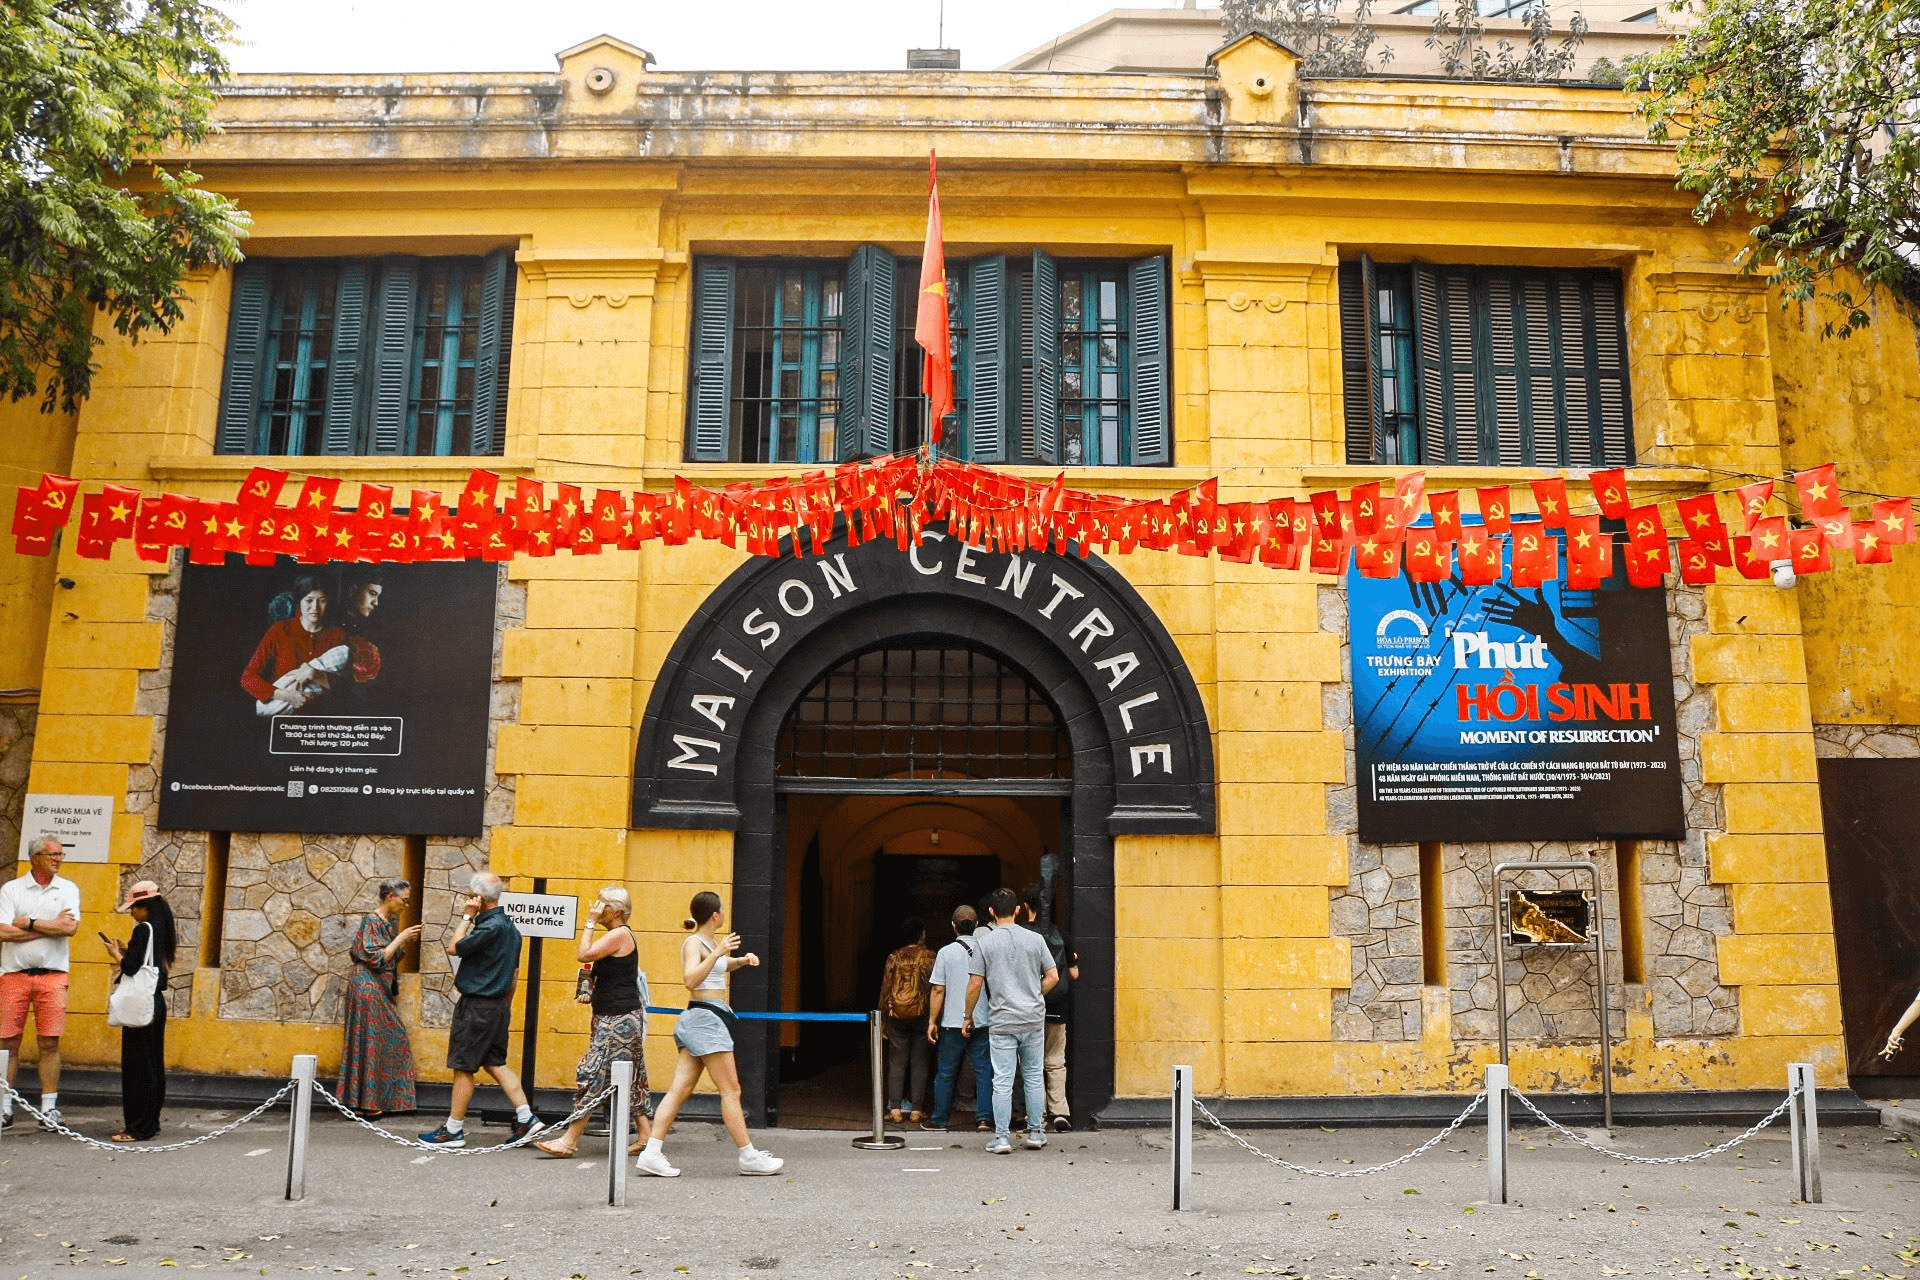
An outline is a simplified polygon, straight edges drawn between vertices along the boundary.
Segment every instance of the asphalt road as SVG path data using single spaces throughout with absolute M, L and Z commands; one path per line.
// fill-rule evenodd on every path
M 760 1144 L 789 1161 L 779 1177 L 739 1178 L 725 1134 L 712 1124 L 685 1124 L 667 1148 L 685 1172 L 679 1180 L 632 1179 L 627 1209 L 606 1206 L 604 1140 L 583 1140 L 579 1161 L 545 1161 L 522 1152 L 466 1157 L 409 1151 L 317 1113 L 304 1203 L 285 1202 L 285 1119 L 271 1118 L 189 1151 L 148 1155 L 98 1151 L 18 1125 L 0 1140 L 0 1278 L 70 1275 L 72 1265 L 177 1280 L 184 1271 L 281 1276 L 462 1277 L 466 1280 L 591 1280 L 629 1276 L 778 1280 L 780 1276 L 883 1278 L 1281 1275 L 1329 1280 L 1408 1280 L 1441 1272 L 1542 1280 L 1583 1276 L 1920 1277 L 1920 1156 L 1910 1140 L 1876 1128 L 1825 1131 L 1825 1205 L 1791 1205 L 1786 1136 L 1771 1129 L 1735 1154 L 1685 1166 L 1636 1167 L 1518 1128 L 1512 1144 L 1512 1206 L 1485 1205 L 1484 1130 L 1473 1123 L 1417 1162 L 1371 1178 L 1311 1179 L 1274 1168 L 1209 1133 L 1196 1138 L 1193 1210 L 1172 1213 L 1166 1134 L 1148 1131 L 1055 1135 L 1046 1151 L 989 1157 L 983 1135 L 910 1133 L 906 1151 L 856 1152 L 843 1132 L 772 1130 Z M 1249 1139 L 1296 1162 L 1342 1171 L 1394 1158 L 1432 1135 L 1394 1130 L 1259 1130 Z M 1633 1155 L 1682 1155 L 1725 1139 L 1729 1129 L 1620 1129 L 1614 1149 Z M 169 1112 L 168 1139 L 216 1128 L 230 1114 Z M 117 1113 L 87 1109 L 68 1118 L 101 1137 L 117 1128 Z M 429 1127 L 435 1116 L 392 1125 L 403 1132 Z

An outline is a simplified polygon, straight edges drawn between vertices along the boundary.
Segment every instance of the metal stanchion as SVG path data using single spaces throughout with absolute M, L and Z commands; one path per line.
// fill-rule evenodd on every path
M 1489 1182 L 1488 1204 L 1508 1204 L 1507 1137 L 1509 1114 L 1509 1069 L 1505 1064 L 1491 1063 L 1485 1068 L 1485 1085 L 1487 1116 L 1487 1162 Z
M 292 1073 L 295 1089 L 289 1101 L 288 1160 L 285 1199 L 289 1201 L 303 1200 L 305 1192 L 305 1171 L 313 1092 L 317 1076 L 317 1055 L 304 1054 L 294 1057 Z
M 868 1015 L 871 1069 L 872 1130 L 870 1134 L 853 1140 L 852 1145 L 856 1148 L 866 1150 L 896 1150 L 905 1147 L 905 1137 L 886 1134 L 884 1126 L 884 1035 L 881 1011 L 873 1010 Z
M 1171 1160 L 1172 1164 L 1173 1210 L 1180 1211 L 1190 1208 L 1190 1185 L 1192 1164 L 1193 1112 L 1193 1068 L 1189 1065 L 1175 1065 L 1172 1070 Z
M 630 1125 L 634 1064 L 629 1060 L 617 1060 L 611 1064 L 611 1078 L 615 1091 L 612 1099 L 608 1127 L 609 1152 L 608 1157 L 608 1204 L 614 1207 L 625 1207 L 627 1202 L 627 1148 L 631 1140 Z
M 1792 1161 L 1795 1184 L 1794 1199 L 1808 1203 L 1819 1203 L 1823 1200 L 1814 1069 L 1810 1063 L 1790 1063 L 1788 1067 L 1788 1088 L 1799 1091 L 1790 1104 Z
M 0 1050 L 0 1088 L 4 1088 L 9 1084 L 8 1073 L 11 1067 L 11 1056 L 8 1051 Z

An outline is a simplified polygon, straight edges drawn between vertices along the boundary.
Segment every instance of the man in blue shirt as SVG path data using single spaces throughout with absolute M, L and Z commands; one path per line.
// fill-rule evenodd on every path
M 482 871 L 471 879 L 472 892 L 445 952 L 458 958 L 454 984 L 459 993 L 449 1037 L 448 1064 L 454 1078 L 449 1119 L 438 1129 L 418 1135 L 422 1143 L 453 1148 L 465 1147 L 464 1118 L 476 1086 L 476 1073 L 484 1069 L 516 1105 L 513 1139 L 525 1139 L 541 1128 L 529 1105 L 519 1077 L 506 1067 L 512 992 L 516 980 L 522 936 L 498 903 L 504 887 L 498 876 Z

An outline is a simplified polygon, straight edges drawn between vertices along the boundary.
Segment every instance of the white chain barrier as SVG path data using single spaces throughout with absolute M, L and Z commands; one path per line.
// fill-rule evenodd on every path
M 616 1093 L 618 1087 L 611 1085 L 583 1103 L 564 1119 L 549 1123 L 537 1123 L 526 1135 L 493 1146 L 476 1148 L 462 1147 L 457 1148 L 421 1142 L 381 1127 L 359 1115 L 317 1080 L 311 1085 L 315 1093 L 348 1120 L 389 1141 L 404 1147 L 457 1156 L 473 1156 L 491 1154 L 524 1146 L 546 1133 L 569 1126 L 576 1120 L 589 1115 Z
M 27 1102 L 19 1092 L 0 1081 L 0 1095 L 11 1095 L 14 1104 L 36 1120 L 43 1130 L 55 1133 L 90 1147 L 130 1154 L 150 1154 L 183 1150 L 224 1136 L 257 1119 L 289 1097 L 297 1082 L 289 1081 L 286 1085 L 245 1115 L 208 1133 L 178 1142 L 165 1144 L 121 1143 L 99 1140 L 80 1133 L 59 1122 L 48 1122 L 44 1113 Z
M 1786 1097 L 1765 1116 L 1744 1132 L 1725 1142 L 1697 1152 L 1674 1157 L 1645 1157 L 1628 1154 L 1593 1142 L 1547 1115 L 1521 1091 L 1510 1087 L 1507 1091 L 1547 1126 L 1577 1145 L 1621 1162 L 1645 1165 L 1676 1165 L 1705 1159 L 1722 1154 L 1749 1140 L 1785 1114 L 1801 1092 L 1797 1087 L 1789 1089 Z
M 1485 1091 L 1475 1094 L 1466 1107 L 1439 1133 L 1417 1148 L 1390 1162 L 1362 1169 L 1328 1170 L 1295 1164 L 1258 1148 L 1229 1128 L 1195 1097 L 1192 1104 L 1202 1117 L 1244 1150 L 1274 1165 L 1304 1175 L 1329 1178 L 1351 1178 L 1368 1176 L 1393 1169 L 1424 1155 L 1450 1136 L 1478 1109 L 1486 1097 Z

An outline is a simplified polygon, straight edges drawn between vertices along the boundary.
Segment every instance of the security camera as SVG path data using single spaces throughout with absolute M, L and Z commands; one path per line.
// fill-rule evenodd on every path
M 1770 566 L 1773 584 L 1778 588 L 1784 590 L 1793 588 L 1796 584 L 1797 580 L 1791 559 L 1779 559 L 1771 562 Z

